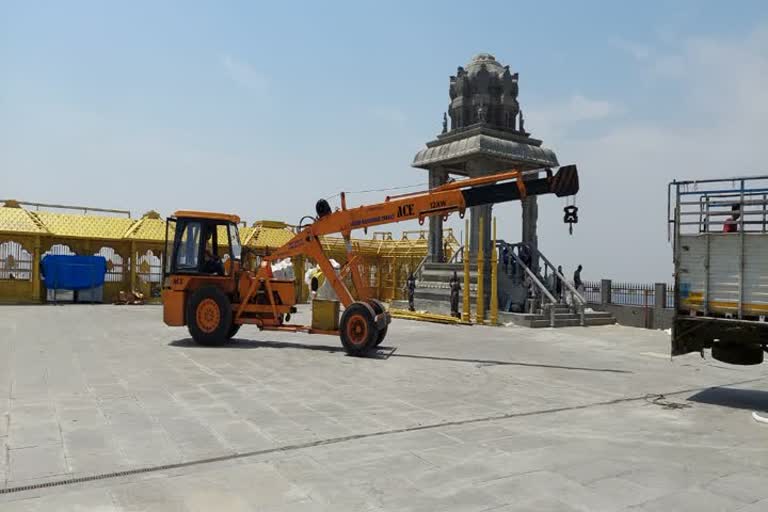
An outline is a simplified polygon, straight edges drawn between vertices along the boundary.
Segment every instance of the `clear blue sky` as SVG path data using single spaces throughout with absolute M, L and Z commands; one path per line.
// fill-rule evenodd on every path
M 313 210 L 315 199 L 343 190 L 354 191 L 426 182 L 424 171 L 409 168 L 413 155 L 440 130 L 441 117 L 448 104 L 448 76 L 478 52 L 488 52 L 521 74 L 520 100 L 529 130 L 557 152 L 561 163 L 579 164 L 584 192 L 578 198 L 581 222 L 571 238 L 561 222 L 563 203 L 553 198 L 541 199 L 540 237 L 545 252 L 569 269 L 582 262 L 586 278 L 669 280 L 672 253 L 666 243 L 665 186 L 670 179 L 767 172 L 765 135 L 768 131 L 768 7 L 765 2 L 447 2 L 8 2 L 0 0 L 0 196 L 31 201 L 69 203 L 167 213 L 182 208 L 234 211 L 249 220 L 271 218 L 293 222 Z M 518 205 L 496 207 L 501 236 L 513 240 L 520 237 Z M 372 202 L 384 194 L 352 194 L 352 202 Z

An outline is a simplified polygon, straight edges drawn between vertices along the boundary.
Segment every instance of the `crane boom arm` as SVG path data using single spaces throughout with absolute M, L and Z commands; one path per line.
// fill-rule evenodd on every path
M 480 205 L 518 200 L 530 196 L 552 193 L 559 197 L 574 195 L 579 191 L 578 173 L 575 165 L 560 167 L 554 175 L 548 170 L 533 171 L 537 173 L 546 172 L 547 177 L 524 180 L 526 173 L 511 171 L 488 176 L 457 181 L 426 191 L 389 197 L 384 202 L 347 209 L 343 194 L 341 209 L 323 216 L 300 232 L 292 239 L 269 256 L 271 261 L 307 253 L 307 244 L 313 243 L 318 237 L 338 232 L 348 239 L 351 230 L 417 219 L 421 222 L 428 216 L 446 216 L 454 212 L 464 213 L 467 208 Z

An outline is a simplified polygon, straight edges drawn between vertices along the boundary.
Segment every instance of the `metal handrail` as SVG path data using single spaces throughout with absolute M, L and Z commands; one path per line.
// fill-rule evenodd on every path
M 465 247 L 464 245 L 461 245 L 454 253 L 448 261 L 447 263 L 456 263 L 457 258 L 461 253 L 462 257 L 462 262 L 463 260 L 463 255 Z
M 518 247 L 525 246 L 543 260 L 546 268 L 551 269 L 553 274 L 558 277 L 565 285 L 571 293 L 573 298 L 579 303 L 574 308 L 575 312 L 579 314 L 581 326 L 585 326 L 585 309 L 587 304 L 586 300 L 577 290 L 565 277 L 562 273 L 558 272 L 556 267 L 537 249 L 523 242 L 511 244 L 502 241 L 501 246 L 506 245 L 513 248 Z M 549 298 L 553 305 L 559 303 L 552 295 L 546 287 L 522 261 L 514 251 L 509 251 L 515 259 L 528 274 L 532 276 L 539 287 Z M 554 324 L 554 309 L 550 309 L 551 316 L 550 320 Z
M 85 206 L 67 205 L 52 204 L 22 201 L 7 199 L 0 199 L 0 203 L 14 203 L 25 206 L 33 206 L 39 209 L 40 207 L 47 208 L 74 210 L 82 210 L 86 215 L 89 211 L 103 213 L 116 213 L 125 215 L 129 218 L 131 218 L 131 213 L 129 210 L 113 209 L 90 207 Z
M 536 249 L 534 249 L 538 255 L 552 270 L 554 274 L 560 278 L 562 282 L 563 282 L 579 301 L 581 305 L 586 305 L 586 300 L 578 291 L 565 277 L 562 273 L 558 272 L 556 268 L 541 252 Z
M 414 278 L 420 281 L 423 268 L 428 260 L 429 260 L 430 256 L 429 254 L 428 254 L 424 256 L 416 267 L 413 272 Z
M 552 273 L 559 277 L 563 283 L 567 286 L 569 290 L 576 294 L 579 300 L 582 304 L 586 304 L 586 300 L 578 292 L 562 273 L 558 272 L 556 268 L 547 257 L 536 248 L 531 247 L 530 245 L 523 242 L 512 244 L 506 243 L 506 245 L 513 247 L 522 246 L 526 246 L 544 261 L 545 265 L 552 270 Z
M 538 278 L 535 274 L 521 259 L 518 255 L 511 251 L 512 256 L 523 269 L 530 277 L 532 281 L 539 289 L 550 301 L 552 305 L 557 303 L 554 297 Z M 550 326 L 555 327 L 555 309 L 550 307 Z M 542 306 L 544 305 L 542 301 Z
M 557 303 L 554 297 L 545 285 L 540 281 L 536 275 L 521 259 L 518 255 L 512 252 L 513 257 L 523 269 L 531 278 L 532 280 L 537 286 L 546 296 L 552 303 Z
M 565 284 L 571 293 L 573 299 L 578 299 L 579 305 L 574 308 L 579 315 L 581 325 L 586 326 L 585 312 L 586 304 L 587 304 L 586 300 L 578 291 L 556 268 L 537 248 L 535 251 L 544 262 L 551 267 L 554 274 L 560 278 L 561 282 Z
M 422 272 L 424 267 L 431 257 L 428 253 L 421 259 L 419 263 L 416 267 L 413 272 L 415 278 L 420 281 Z M 460 253 L 463 255 L 464 249 L 464 245 L 461 245 L 455 252 L 447 262 L 448 263 L 454 263 Z

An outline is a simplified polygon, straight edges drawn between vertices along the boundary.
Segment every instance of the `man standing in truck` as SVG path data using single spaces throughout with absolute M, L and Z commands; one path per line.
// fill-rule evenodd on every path
M 740 204 L 733 204 L 731 210 L 732 208 L 732 215 L 724 222 L 723 227 L 723 233 L 729 233 L 738 232 L 738 220 L 740 217 Z

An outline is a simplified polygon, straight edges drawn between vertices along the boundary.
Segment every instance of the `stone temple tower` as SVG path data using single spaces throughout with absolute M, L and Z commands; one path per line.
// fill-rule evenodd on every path
M 542 141 L 532 138 L 525 128 L 525 122 L 518 98 L 518 73 L 511 73 L 509 66 L 501 65 L 490 53 L 477 54 L 465 67 L 458 67 L 456 75 L 450 77 L 448 113 L 443 115 L 443 129 L 436 139 L 426 143 L 426 148 L 416 154 L 411 166 L 428 170 L 430 188 L 444 184 L 451 174 L 469 177 L 478 177 L 512 169 L 523 170 L 559 166 L 554 151 L 542 147 Z M 482 242 L 486 256 L 490 254 L 490 220 L 492 216 L 492 205 L 471 207 L 470 216 L 471 227 L 470 252 L 473 256 Z M 523 241 L 536 245 L 537 202 L 535 196 L 523 200 L 522 217 Z M 429 254 L 433 262 L 439 262 L 443 259 L 442 218 L 430 217 Z M 480 217 L 485 218 L 483 233 L 478 233 Z

